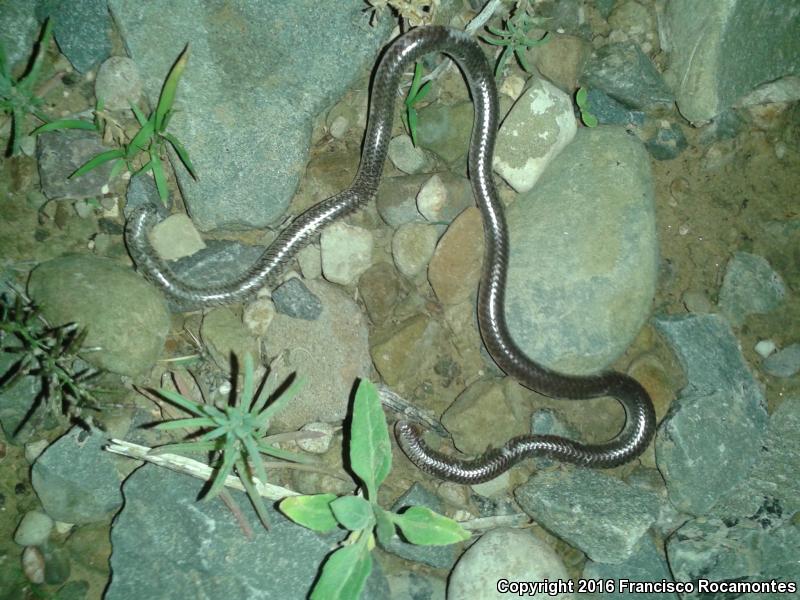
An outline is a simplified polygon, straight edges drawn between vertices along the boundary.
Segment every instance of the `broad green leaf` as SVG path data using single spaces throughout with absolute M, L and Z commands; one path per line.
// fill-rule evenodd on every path
M 579 108 L 583 108 L 587 106 L 588 92 L 585 87 L 580 87 L 576 93 L 576 103 Z
M 97 131 L 97 128 L 95 124 L 87 121 L 74 119 L 62 119 L 60 120 L 52 121 L 38 127 L 31 132 L 31 135 L 35 135 L 60 129 L 76 129 Z
M 194 179 L 197 179 L 197 174 L 186 150 L 182 144 L 172 135 L 162 131 L 161 136 L 163 137 L 172 145 L 182 162 Z
M 330 503 L 330 508 L 339 523 L 349 530 L 354 531 L 370 528 L 374 523 L 373 509 L 369 501 L 361 497 L 349 495 L 340 497 Z
M 364 586 L 365 582 L 371 571 L 372 559 L 367 546 L 369 536 L 363 535 L 356 543 L 343 547 L 331 554 L 323 566 L 322 572 L 310 596 L 310 600 L 354 600 L 359 598 Z
M 460 524 L 453 520 L 437 513 L 424 506 L 413 506 L 400 514 L 394 513 L 391 518 L 400 529 L 407 540 L 413 544 L 422 545 L 448 545 L 470 539 L 470 533 L 464 529 Z
M 324 533 L 332 531 L 337 528 L 338 524 L 330 507 L 331 502 L 337 498 L 335 494 L 328 493 L 315 495 L 295 496 L 286 498 L 279 503 L 280 510 L 293 521 L 307 528 Z
M 591 128 L 596 127 L 599 123 L 597 117 L 590 113 L 586 112 L 587 113 L 581 112 L 581 118 L 583 122 L 586 126 Z
M 416 148 L 417 144 L 417 139 L 416 134 L 418 117 L 415 109 L 409 106 L 407 119 L 409 132 L 412 139 L 412 143 Z
M 186 66 L 189 55 L 189 45 L 187 44 L 170 71 L 167 77 L 161 92 L 156 109 L 155 117 L 155 131 L 162 132 L 164 128 L 164 118 L 171 109 L 174 101 L 177 88 L 180 78 Z
M 423 67 L 418 61 L 415 65 L 415 68 L 411 86 L 407 97 L 406 104 L 412 104 L 419 88 L 420 82 L 423 72 Z
M 377 490 L 391 470 L 391 445 L 385 418 L 376 388 L 370 381 L 364 379 L 360 383 L 355 396 L 350 434 L 349 450 L 352 469 L 365 485 L 368 499 L 372 501 L 377 501 Z
M 123 157 L 125 153 L 122 149 L 118 148 L 100 153 L 88 161 L 71 174 L 69 178 L 80 176 L 93 169 L 109 161 Z
M 379 540 L 384 546 L 386 546 L 391 543 L 395 533 L 395 525 L 393 519 L 393 514 L 377 505 L 374 509 L 374 513 L 376 518 L 376 533 Z
M 126 165 L 125 159 L 119 158 L 115 163 L 110 173 L 110 179 L 115 178 L 122 170 Z M 189 364 L 185 362 L 183 363 L 175 363 L 178 364 Z

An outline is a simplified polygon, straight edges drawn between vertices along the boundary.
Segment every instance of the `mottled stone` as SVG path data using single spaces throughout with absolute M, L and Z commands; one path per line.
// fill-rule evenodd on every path
M 439 156 L 447 163 L 453 164 L 465 157 L 468 151 L 474 116 L 474 109 L 471 101 L 463 101 L 452 105 L 431 104 L 418 111 L 417 137 L 419 145 L 423 148 L 430 150 Z
M 428 278 L 438 299 L 445 304 L 457 304 L 471 298 L 475 297 L 480 276 L 484 247 L 481 215 L 477 208 L 472 207 L 465 210 L 452 222 L 438 243 L 428 269 Z
M 435 226 L 415 223 L 408 223 L 398 228 L 392 239 L 392 255 L 398 270 L 407 277 L 412 278 L 426 268 L 434 252 L 438 238 L 438 233 Z
M 137 103 L 142 93 L 142 87 L 141 78 L 135 62 L 126 56 L 112 56 L 103 62 L 99 69 L 95 81 L 95 94 L 98 99 L 102 98 L 104 106 L 107 110 L 130 110 L 131 103 Z
M 37 136 L 38 146 L 37 159 L 42 190 L 49 199 L 74 199 L 95 198 L 102 195 L 102 188 L 107 184 L 114 161 L 108 162 L 78 177 L 68 177 L 75 171 L 93 157 L 110 149 L 102 144 L 101 138 L 95 132 L 80 130 L 66 130 L 46 133 Z
M 272 299 L 278 312 L 294 318 L 309 320 L 313 320 L 318 319 L 322 311 L 322 305 L 320 299 L 313 294 L 303 282 L 299 278 L 293 277 L 273 290 Z
M 335 222 L 323 230 L 320 240 L 322 267 L 322 271 L 325 278 L 330 281 L 342 285 L 349 285 L 356 282 L 362 273 L 372 265 L 373 235 L 369 230 L 339 222 Z
M 59 49 L 68 59 L 78 72 L 85 73 L 110 56 L 112 48 L 111 37 L 112 23 L 106 0 L 83 0 L 73 3 L 52 2 L 47 0 L 38 0 L 37 15 L 42 22 L 46 17 L 53 18 L 54 33 Z
M 796 343 L 788 346 L 773 354 L 764 360 L 762 364 L 763 370 L 773 376 L 784 378 L 792 377 L 800 371 L 800 343 Z
M 728 264 L 720 291 L 719 304 L 721 310 L 734 325 L 741 325 L 748 314 L 762 314 L 770 312 L 781 304 L 786 294 L 786 287 L 780 275 L 774 271 L 763 257 L 744 252 L 736 252 Z
M 192 255 L 207 246 L 187 214 L 179 213 L 170 216 L 156 225 L 149 234 L 152 245 L 158 254 L 166 260 L 174 260 Z
M 473 193 L 469 179 L 445 171 L 431 176 L 424 184 L 417 195 L 417 207 L 420 213 L 430 222 L 436 224 L 449 223 L 468 207 L 474 205 Z
M 372 322 L 381 323 L 390 315 L 399 298 L 400 290 L 397 271 L 390 263 L 382 262 L 374 265 L 364 272 L 359 280 L 359 292 Z

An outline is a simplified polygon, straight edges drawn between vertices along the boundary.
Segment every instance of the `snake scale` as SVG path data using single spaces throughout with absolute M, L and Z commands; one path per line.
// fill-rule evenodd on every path
M 635 379 L 615 371 L 585 376 L 572 376 L 554 372 L 534 362 L 520 349 L 509 334 L 504 313 L 504 300 L 509 248 L 507 229 L 502 205 L 497 195 L 491 171 L 498 120 L 498 99 L 492 69 L 476 41 L 464 32 L 444 27 L 430 26 L 413 29 L 393 42 L 380 61 L 374 77 L 367 129 L 358 171 L 351 187 L 302 213 L 285 228 L 248 271 L 224 285 L 202 289 L 178 279 L 150 245 L 146 234 L 158 219 L 155 207 L 146 204 L 134 210 L 126 226 L 126 243 L 139 270 L 161 288 L 171 303 L 184 307 L 201 307 L 242 301 L 264 286 L 274 287 L 287 262 L 325 226 L 349 214 L 374 199 L 382 173 L 392 129 L 395 94 L 403 72 L 423 56 L 436 51 L 449 55 L 463 71 L 474 106 L 474 122 L 468 157 L 468 166 L 473 193 L 482 217 L 485 241 L 483 268 L 478 294 L 478 322 L 487 350 L 501 369 L 530 389 L 549 396 L 574 400 L 607 396 L 616 398 L 625 409 L 626 421 L 621 433 L 606 443 L 590 445 L 553 435 L 523 435 L 472 460 L 457 459 L 428 448 L 416 426 L 400 420 L 394 428 L 401 449 L 420 469 L 438 477 L 467 485 L 491 480 L 529 456 L 546 456 L 560 461 L 591 467 L 613 467 L 635 458 L 649 443 L 655 430 L 655 415 L 649 395 Z

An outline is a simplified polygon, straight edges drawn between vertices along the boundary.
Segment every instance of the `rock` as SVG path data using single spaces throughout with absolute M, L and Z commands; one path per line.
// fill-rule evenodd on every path
M 438 569 L 451 569 L 456 559 L 456 545 L 431 546 L 415 545 L 404 541 L 395 533 L 390 543 L 386 545 L 381 544 L 384 549 L 408 560 L 422 563 Z M 416 482 L 411 488 L 401 495 L 391 508 L 392 512 L 401 512 L 405 509 L 414 506 L 424 506 L 442 515 L 444 509 L 442 501 L 435 495 Z
M 320 277 L 322 272 L 321 261 L 321 252 L 318 244 L 310 244 L 299 251 L 297 255 L 297 259 L 302 273 L 305 279 L 316 279 Z
M 584 39 L 576 36 L 549 33 L 547 42 L 534 48 L 534 57 L 533 62 L 541 74 L 566 93 L 570 94 L 576 89 L 578 78 L 591 51 L 591 44 Z
M 24 574 L 31 583 L 37 584 L 41 584 L 45 582 L 45 562 L 41 552 L 36 546 L 27 546 L 23 552 L 22 557 L 22 569 Z
M 612 28 L 611 40 L 616 42 L 615 35 L 622 37 L 626 41 L 633 41 L 641 48 L 645 54 L 655 55 L 660 49 L 655 15 L 650 10 L 635 0 L 628 0 L 617 4 L 613 12 L 608 19 L 609 24 Z
M 520 194 L 531 190 L 547 166 L 574 137 L 577 129 L 572 101 L 568 95 L 543 79 L 535 79 L 523 95 L 519 98 L 503 121 L 497 136 L 497 145 L 492 167 L 512 187 Z
M 4 25 L 0 31 L 0 42 L 3 46 L 6 53 L 7 64 L 10 70 L 21 61 L 30 59 L 31 51 L 41 32 L 42 26 L 35 16 L 35 3 L 3 2 L 0 6 L 0 21 Z
M 477 455 L 483 453 L 489 445 L 500 446 L 513 437 L 528 433 L 527 425 L 512 401 L 505 395 L 503 381 L 485 379 L 474 382 L 461 393 L 442 416 L 442 423 L 452 435 L 454 444 L 461 451 L 470 455 Z M 491 422 L 491 428 L 486 426 L 487 422 Z
M 126 202 L 123 213 L 126 218 L 130 218 L 133 211 L 141 205 L 149 205 L 155 207 L 161 219 L 168 217 L 170 213 L 168 209 L 172 207 L 172 199 L 171 194 L 168 198 L 165 206 L 161 200 L 154 179 L 148 175 L 142 173 L 142 175 L 131 178 L 126 191 Z
M 405 320 L 384 332 L 376 334 L 370 339 L 370 349 L 374 365 L 387 385 L 395 386 L 404 381 L 416 381 L 420 370 L 430 359 L 431 351 L 435 346 L 436 337 L 440 334 L 440 325 L 426 315 L 416 315 Z
M 111 33 L 113 26 L 105 0 L 85 0 L 75 5 L 50 2 L 39 2 L 37 8 L 37 17 L 42 21 L 48 17 L 53 19 L 54 35 L 60 51 L 65 55 L 76 70 L 81 73 L 85 73 L 110 56 L 112 50 Z
M 387 577 L 391 600 L 446 600 L 446 580 L 423 573 L 410 571 L 391 574 L 387 573 Z
M 475 297 L 480 276 L 484 248 L 483 237 L 483 229 L 480 212 L 477 208 L 471 207 L 462 212 L 450 225 L 438 243 L 428 269 L 428 278 L 438 299 L 445 304 L 456 304 Z
M 207 240 L 205 248 L 189 256 L 179 259 L 170 265 L 171 269 L 180 280 L 192 282 L 196 287 L 205 288 L 223 285 L 246 273 L 263 254 L 265 249 L 259 246 L 253 246 L 227 240 Z
M 105 593 L 106 600 L 170 599 L 178 597 L 241 598 L 279 599 L 283 600 L 307 598 L 322 563 L 342 536 L 340 532 L 323 537 L 292 522 L 267 505 L 271 527 L 268 532 L 260 525 L 247 497 L 241 492 L 230 490 L 245 522 L 252 530 L 252 537 L 248 539 L 231 511 L 219 499 L 209 502 L 196 502 L 204 483 L 148 464 L 130 476 L 124 484 L 125 506 L 115 520 L 111 532 L 111 566 L 114 576 Z M 387 598 L 388 587 L 377 562 L 373 560 L 373 568 L 361 598 Z M 262 562 L 269 565 L 269 569 L 253 568 Z
M 453 164 L 467 156 L 474 117 L 474 108 L 471 101 L 467 100 L 451 105 L 431 104 L 418 111 L 417 138 L 420 147 L 430 150 L 440 157 L 449 164 Z
M 797 582 L 800 577 L 800 567 L 797 560 L 797 550 L 800 546 L 800 527 L 786 523 L 765 527 L 753 521 L 745 521 L 735 524 L 727 524 L 721 520 L 701 518 L 687 523 L 667 541 L 667 553 L 670 566 L 677 581 L 693 581 L 704 580 L 712 584 L 729 586 L 746 582 L 760 582 L 767 587 L 762 591 L 769 591 L 769 581 Z M 696 600 L 712 596 L 735 595 L 739 598 L 753 600 L 760 597 L 779 598 L 788 595 L 776 593 L 765 595 L 755 588 L 751 594 L 738 592 L 734 589 L 703 589 L 698 585 L 692 593 L 682 594 L 685 599 Z
M 747 0 L 732 0 L 722 3 L 705 3 L 700 7 L 690 0 L 677 0 L 669 3 L 665 11 L 665 24 L 671 47 L 669 68 L 665 75 L 676 95 L 679 111 L 691 122 L 700 123 L 711 119 L 733 105 L 742 97 L 762 83 L 773 81 L 785 75 L 800 73 L 800 39 L 796 34 L 800 24 L 800 7 L 791 0 L 779 0 L 767 3 L 754 3 Z
M 187 41 L 192 40 L 191 55 L 178 89 L 175 115 L 168 130 L 184 143 L 201 178 L 196 182 L 182 167 L 175 170 L 190 212 L 201 232 L 217 228 L 243 226 L 261 228 L 279 219 L 287 207 L 306 166 L 313 117 L 332 105 L 373 63 L 392 25 L 390 18 L 382 18 L 371 29 L 360 15 L 363 5 L 359 0 L 330 1 L 304 0 L 288 3 L 277 0 L 239 3 L 232 9 L 221 0 L 174 5 L 167 16 L 159 6 L 128 0 L 111 0 L 108 5 L 131 57 L 145 74 L 145 91 L 154 106 L 166 74 Z M 326 48 L 325 60 L 320 60 L 319 48 Z M 237 46 L 249 48 L 245 54 L 234 50 Z M 303 27 L 304 34 L 298 38 L 296 27 Z
M 54 526 L 54 521 L 47 514 L 34 510 L 26 513 L 18 525 L 14 535 L 14 542 L 21 546 L 39 546 L 44 544 L 47 540 Z
M 276 308 L 272 301 L 267 298 L 259 298 L 246 305 L 243 314 L 242 321 L 250 334 L 256 337 L 264 337 L 267 333 L 270 325 L 276 313 Z
M 203 341 L 215 363 L 224 371 L 229 372 L 233 369 L 231 356 L 235 356 L 238 366 L 242 367 L 245 355 L 249 354 L 256 364 L 260 355 L 258 342 L 253 338 L 236 313 L 230 307 L 217 307 L 208 312 L 203 318 L 200 333 Z
M 16 383 L 10 386 L 4 386 L 0 393 L 0 422 L 7 441 L 12 444 L 25 444 L 35 435 L 41 435 L 41 430 L 55 426 L 57 422 L 50 412 L 40 409 L 29 415 L 31 407 L 42 392 L 42 381 L 40 377 L 29 375 L 24 375 Z M 3 351 L 0 355 L 0 377 L 4 377 L 20 358 L 17 354 Z
M 41 439 L 34 442 L 29 442 L 25 444 L 25 459 L 29 464 L 33 464 L 35 461 L 44 451 L 48 447 L 49 443 L 46 439 Z
M 308 290 L 320 299 L 323 308 L 318 320 L 308 321 L 277 314 L 270 326 L 269 334 L 263 343 L 266 354 L 270 359 L 283 354 L 286 360 L 276 367 L 277 380 L 282 381 L 293 373 L 307 378 L 307 384 L 283 411 L 274 417 L 273 425 L 280 430 L 295 430 L 307 423 L 320 421 L 329 422 L 341 421 L 346 415 L 348 404 L 356 379 L 370 377 L 372 373 L 366 319 L 349 294 L 323 281 L 307 281 Z
M 95 97 L 103 100 L 105 110 L 130 110 L 131 103 L 137 103 L 142 94 L 142 84 L 140 75 L 135 62 L 126 56 L 112 56 L 103 62 L 98 70 L 95 82 Z
M 388 158 L 397 169 L 408 174 L 416 174 L 425 172 L 431 169 L 435 165 L 435 160 L 422 148 L 414 145 L 412 139 L 407 135 L 403 134 L 395 137 L 390 142 L 388 148 Z
M 561 560 L 548 545 L 526 530 L 499 528 L 486 533 L 462 555 L 451 575 L 447 595 L 448 600 L 458 600 L 470 598 L 492 599 L 506 598 L 510 590 L 499 587 L 510 582 L 548 585 L 553 586 L 551 595 L 549 587 L 547 596 L 563 600 L 574 598 L 574 594 L 562 592 L 561 587 L 566 585 L 569 578 Z M 524 595 L 515 591 L 514 595 Z M 525 595 L 533 593 L 528 591 Z
M 373 237 L 371 232 L 362 228 L 348 225 L 342 222 L 336 222 L 323 229 L 320 240 L 323 276 L 329 281 L 343 285 L 349 285 L 355 283 L 362 273 L 366 271 L 372 263 Z
M 525 512 L 548 530 L 588 555 L 593 561 L 613 564 L 625 562 L 635 553 L 638 543 L 658 516 L 660 501 L 654 493 L 636 488 L 601 472 L 580 468 L 563 471 L 539 472 L 514 491 L 516 499 Z
M 304 425 L 300 431 L 316 432 L 322 435 L 320 437 L 297 440 L 297 445 L 305 451 L 315 454 L 325 454 L 331 447 L 333 437 L 339 429 L 338 427 L 328 423 L 317 422 Z
M 773 354 L 777 349 L 777 346 L 773 340 L 768 339 L 766 340 L 761 340 L 757 342 L 754 348 L 757 354 L 763 358 L 766 358 Z
M 719 308 L 735 326 L 741 325 L 748 314 L 761 314 L 768 313 L 780 305 L 786 294 L 786 287 L 780 275 L 773 270 L 764 258 L 744 252 L 736 252 L 728 263 L 719 296 Z
M 699 314 L 706 314 L 714 312 L 714 307 L 707 295 L 704 292 L 695 290 L 688 290 L 682 294 L 682 301 L 684 306 L 690 313 Z
M 425 222 L 425 218 L 421 215 L 417 208 L 417 197 L 422 187 L 430 178 L 430 174 L 418 174 L 382 178 L 378 190 L 376 200 L 376 207 L 382 220 L 389 225 L 395 228 L 403 224 L 411 222 Z
M 509 262 L 505 309 L 510 333 L 526 354 L 547 367 L 571 373 L 585 373 L 604 368 L 624 352 L 646 320 L 655 290 L 658 266 L 653 184 L 649 159 L 641 144 L 620 127 L 580 128 L 575 139 L 548 168 L 532 191 L 518 198 L 507 210 L 509 233 Z
M 666 561 L 657 548 L 652 538 L 648 535 L 644 535 L 628 560 L 617 564 L 606 564 L 601 562 L 587 561 L 582 574 L 583 579 L 611 581 L 615 583 L 613 592 L 589 594 L 589 598 L 644 600 L 652 599 L 669 600 L 678 600 L 678 595 L 674 593 L 634 593 L 621 587 L 623 579 L 633 582 L 660 582 L 664 580 L 671 582 L 673 579 Z
M 42 191 L 49 199 L 75 199 L 94 198 L 103 195 L 103 187 L 107 184 L 114 161 L 110 161 L 78 177 L 68 177 L 76 170 L 95 156 L 110 149 L 102 144 L 100 136 L 95 132 L 82 130 L 65 130 L 44 133 L 37 136 L 38 145 L 37 158 Z
M 122 505 L 122 496 L 119 489 L 121 477 L 114 465 L 112 455 L 102 449 L 106 442 L 105 436 L 97 434 L 88 434 L 78 427 L 73 427 L 68 433 L 51 445 L 32 467 L 32 483 L 47 515 L 58 521 L 81 524 L 105 521 Z
M 674 101 L 674 96 L 653 64 L 639 46 L 631 42 L 609 44 L 594 50 L 586 64 L 580 80 L 581 84 L 590 88 L 597 88 L 629 108 L 634 109 L 648 110 L 671 107 Z
M 796 343 L 788 346 L 768 357 L 763 361 L 762 366 L 763 370 L 769 374 L 777 377 L 786 378 L 792 377 L 800 371 L 800 343 Z
M 408 223 L 398 228 L 392 239 L 392 255 L 398 270 L 407 277 L 412 278 L 424 270 L 432 257 L 438 240 L 438 233 L 435 226 L 415 223 Z
M 800 470 L 800 440 L 796 434 L 800 425 L 800 397 L 796 394 L 784 399 L 770 417 L 766 435 L 761 444 L 757 446 L 757 457 L 746 477 L 733 486 L 713 508 L 713 515 L 725 519 L 749 517 L 756 514 L 769 512 L 779 515 L 791 515 L 800 511 L 800 480 L 795 476 Z
M 156 289 L 135 273 L 111 260 L 89 255 L 69 255 L 42 263 L 32 272 L 28 285 L 29 293 L 51 325 L 56 326 L 74 322 L 89 330 L 83 347 L 100 347 L 100 351 L 83 353 L 82 358 L 100 368 L 124 375 L 138 375 L 151 368 L 161 354 L 170 325 L 166 304 Z
M 374 265 L 364 272 L 359 280 L 359 292 L 371 319 L 375 323 L 380 323 L 385 321 L 391 313 L 399 298 L 400 292 L 399 277 L 395 268 L 390 263 L 382 262 Z
M 621 125 L 625 126 L 632 125 L 641 127 L 645 120 L 645 114 L 641 111 L 635 110 L 631 110 L 619 102 L 618 102 L 600 90 L 592 88 L 588 90 L 587 97 L 589 112 L 595 116 L 600 124 Z
M 192 255 L 206 247 L 204 241 L 195 227 L 191 219 L 186 214 L 180 213 L 168 217 L 154 226 L 150 234 L 150 239 L 154 249 L 164 259 L 170 261 Z
M 661 121 L 657 124 L 655 132 L 646 139 L 645 146 L 650 154 L 657 160 L 670 160 L 675 158 L 681 154 L 687 147 L 688 143 L 680 126 L 676 123 L 670 123 L 667 121 Z
M 715 315 L 689 316 L 655 318 L 655 327 L 665 337 L 676 353 L 687 377 L 687 385 L 675 402 L 668 418 L 662 424 L 656 437 L 656 452 L 658 467 L 665 479 L 672 504 L 681 511 L 696 515 L 705 514 L 715 503 L 746 476 L 757 457 L 756 449 L 760 447 L 767 419 L 764 395 L 741 355 L 736 339 L 723 319 Z
M 316 320 L 320 315 L 322 311 L 322 305 L 319 298 L 309 291 L 308 287 L 298 278 L 293 277 L 282 284 L 275 289 L 272 294 L 272 299 L 278 312 L 294 318 L 298 318 L 308 320 Z
M 420 213 L 430 222 L 435 224 L 450 223 L 465 209 L 474 205 L 473 193 L 469 179 L 445 171 L 431 176 L 425 183 L 417 196 L 417 207 Z

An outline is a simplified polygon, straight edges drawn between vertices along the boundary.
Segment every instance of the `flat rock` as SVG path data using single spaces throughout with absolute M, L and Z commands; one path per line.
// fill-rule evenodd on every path
M 111 32 L 113 27 L 106 0 L 84 0 L 74 3 L 51 2 L 40 0 L 37 9 L 37 16 L 43 21 L 47 16 L 53 19 L 54 35 L 60 51 L 65 55 L 76 70 L 81 73 L 85 73 L 109 57 L 112 49 Z
M 43 192 L 49 199 L 73 199 L 96 198 L 103 194 L 102 189 L 108 182 L 114 161 L 108 162 L 78 177 L 68 177 L 76 170 L 93 157 L 110 149 L 102 144 L 100 136 L 95 132 L 79 130 L 64 130 L 66 131 L 48 132 L 37 136 L 37 153 L 39 173 Z
M 744 252 L 736 252 L 728 263 L 720 291 L 719 306 L 721 310 L 735 326 L 741 325 L 749 314 L 765 314 L 778 307 L 786 296 L 786 287 L 780 275 L 774 271 L 764 257 Z

